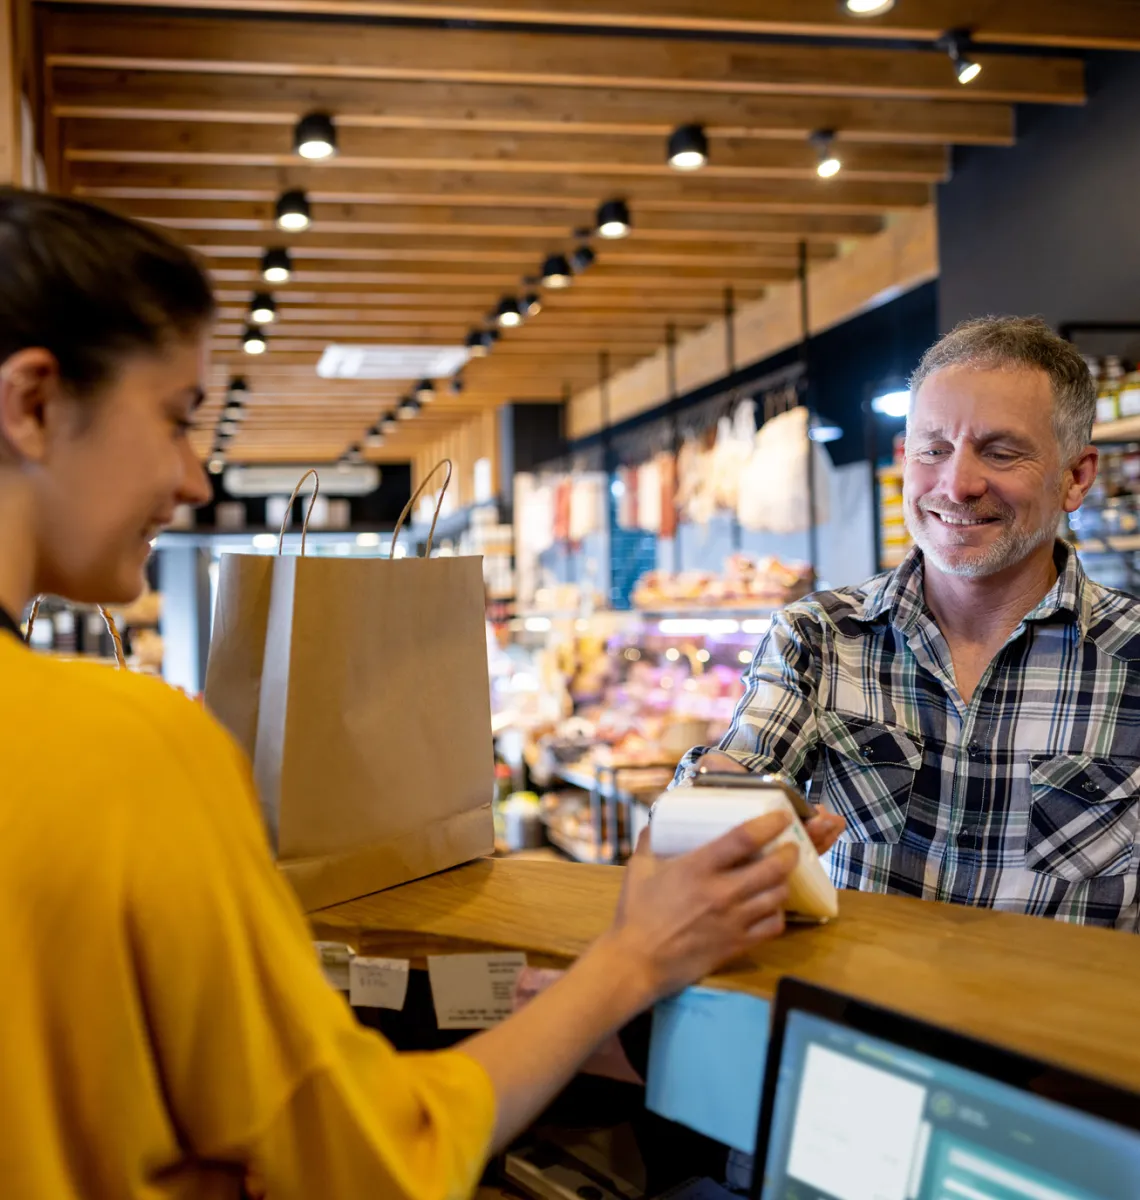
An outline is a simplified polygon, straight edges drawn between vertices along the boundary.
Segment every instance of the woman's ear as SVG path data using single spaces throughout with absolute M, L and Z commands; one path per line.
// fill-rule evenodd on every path
M 48 400 L 59 395 L 59 370 L 57 361 L 49 350 L 34 347 L 18 351 L 0 365 L 0 452 L 22 461 L 41 462 L 48 448 L 46 411 Z

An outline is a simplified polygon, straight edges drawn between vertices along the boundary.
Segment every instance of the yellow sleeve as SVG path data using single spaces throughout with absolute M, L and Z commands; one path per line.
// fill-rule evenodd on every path
M 324 980 L 300 907 L 270 859 L 244 758 L 206 715 L 194 714 L 201 738 L 188 737 L 184 727 L 171 739 L 172 779 L 154 784 L 159 793 L 138 806 L 128 854 L 127 922 L 157 1071 L 177 1132 L 197 1158 L 238 1165 L 275 1200 L 377 1196 L 431 1200 L 469 1195 L 475 1188 L 489 1149 L 496 1102 L 484 1069 L 461 1052 L 399 1056 L 383 1038 L 357 1024 L 347 1004 Z

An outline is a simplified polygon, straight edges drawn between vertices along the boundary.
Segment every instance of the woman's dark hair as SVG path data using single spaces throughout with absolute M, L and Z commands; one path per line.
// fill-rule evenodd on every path
M 192 253 L 148 227 L 83 202 L 0 186 L 0 363 L 24 348 L 43 347 L 56 357 L 63 381 L 78 393 L 88 392 L 110 379 L 120 359 L 131 352 L 159 349 L 170 340 L 194 335 L 214 317 L 214 301 L 208 278 Z

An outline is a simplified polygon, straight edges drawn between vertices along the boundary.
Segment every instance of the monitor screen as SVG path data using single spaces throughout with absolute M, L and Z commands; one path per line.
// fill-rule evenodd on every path
M 787 1014 L 764 1167 L 761 1200 L 1136 1200 L 1140 1195 L 1140 1133 L 945 1060 L 912 1050 L 813 1014 L 792 1010 Z

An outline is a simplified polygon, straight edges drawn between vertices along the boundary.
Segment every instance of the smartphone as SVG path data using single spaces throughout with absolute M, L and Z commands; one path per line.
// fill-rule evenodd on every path
M 816 809 L 787 777 L 778 775 L 711 771 L 702 766 L 694 779 L 694 786 L 740 789 L 763 787 L 780 789 L 787 798 L 798 818 L 805 823 L 818 815 Z

